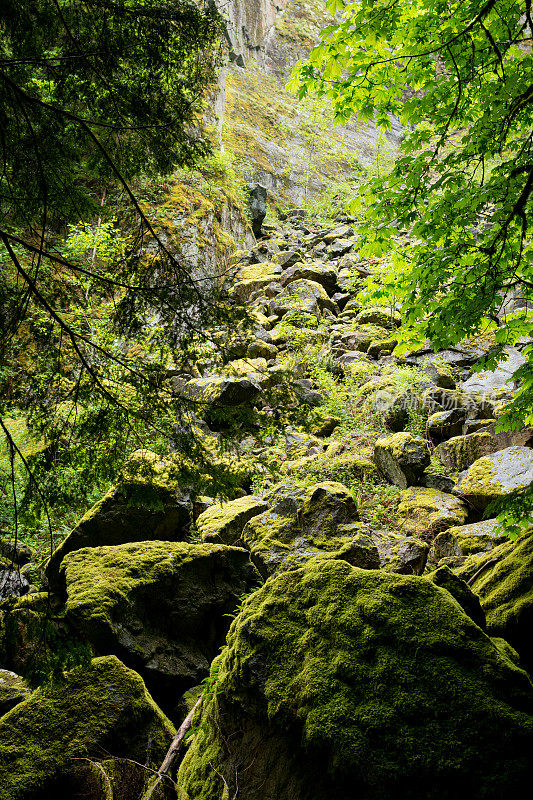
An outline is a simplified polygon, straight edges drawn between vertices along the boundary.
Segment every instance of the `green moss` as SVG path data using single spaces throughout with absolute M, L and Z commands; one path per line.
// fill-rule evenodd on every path
M 411 487 L 401 492 L 398 513 L 403 516 L 405 520 L 404 528 L 414 532 L 435 534 L 453 526 L 461 526 L 466 522 L 468 511 L 464 503 L 458 498 L 435 489 L 419 487 Z
M 237 543 L 246 523 L 253 517 L 267 509 L 266 503 L 256 496 L 246 496 L 224 503 L 216 503 L 204 511 L 198 518 L 196 522 L 197 529 L 202 539 L 207 542 L 217 542 L 232 545 Z
M 358 519 L 357 506 L 348 489 L 343 484 L 332 482 L 323 482 L 309 486 L 304 486 L 288 492 L 289 501 L 275 502 L 270 510 L 253 517 L 247 524 L 242 533 L 242 541 L 250 550 L 252 559 L 263 576 L 294 567 L 322 552 L 334 552 L 345 546 L 348 540 L 356 535 L 351 531 L 346 535 L 337 534 L 339 527 Z
M 2 800 L 22 800 L 54 792 L 54 785 L 75 763 L 75 759 L 87 757 L 97 759 L 106 753 L 138 760 L 153 767 L 159 766 L 175 732 L 171 723 L 156 706 L 138 675 L 124 666 L 115 656 L 93 659 L 89 667 L 68 673 L 60 685 L 38 690 L 0 719 L 0 784 L 2 788 Z
M 471 586 L 473 590 L 479 597 L 487 619 L 487 627 L 490 635 L 506 638 L 519 653 L 524 663 L 529 669 L 533 669 L 533 642 L 531 636 L 533 621 L 533 528 L 514 542 L 508 541 L 479 556 L 471 556 L 458 571 L 458 575 L 469 581 L 477 575 Z
M 232 795 L 237 780 L 242 796 L 267 800 L 321 800 L 358 795 L 366 800 L 450 800 L 459 796 L 499 800 L 505 796 L 523 797 L 532 775 L 531 750 L 533 739 L 533 689 L 527 675 L 515 666 L 468 617 L 449 593 L 426 579 L 355 569 L 342 562 L 316 559 L 304 568 L 272 578 L 245 603 L 228 634 L 228 643 L 213 670 L 214 694 L 197 725 L 197 733 L 179 771 L 179 800 L 220 800 L 224 779 Z
M 494 438 L 492 434 L 488 432 L 477 432 L 466 435 L 454 437 L 436 447 L 436 453 L 442 463 L 451 469 L 456 470 L 465 470 L 486 453 L 490 451 L 491 446 L 494 442 Z

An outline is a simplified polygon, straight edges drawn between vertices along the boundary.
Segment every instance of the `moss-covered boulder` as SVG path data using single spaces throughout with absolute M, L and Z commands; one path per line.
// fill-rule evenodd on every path
M 487 553 L 498 545 L 507 541 L 507 537 L 498 529 L 498 520 L 495 518 L 471 524 L 451 527 L 437 535 L 432 543 L 428 559 L 430 563 L 434 565 L 441 561 L 451 566 L 461 566 L 469 555 Z
M 406 575 L 421 575 L 424 571 L 428 557 L 429 545 L 414 535 L 405 535 L 388 530 L 373 530 L 370 535 L 377 548 L 379 556 L 379 568 L 388 572 Z
M 86 547 L 95 547 L 105 545 L 114 545 L 151 539 L 175 541 L 183 540 L 187 535 L 192 513 L 192 506 L 190 482 L 184 475 L 181 460 L 177 457 L 161 458 L 148 450 L 138 450 L 125 463 L 118 484 L 87 512 L 73 530 L 51 556 L 46 572 L 52 588 L 57 588 L 59 569 L 62 559 L 67 553 Z
M 26 681 L 21 677 L 12 671 L 4 669 L 0 669 L 0 717 L 9 711 L 22 701 L 27 698 L 30 693 L 29 687 Z
M 356 318 L 357 323 L 361 325 L 370 324 L 377 325 L 383 328 L 390 329 L 395 329 L 401 325 L 401 315 L 396 311 L 389 308 L 375 307 L 367 307 L 359 312 Z
M 17 569 L 0 569 L 0 602 L 12 597 L 19 597 L 24 595 L 30 590 L 30 585 L 26 577 Z
M 37 690 L 0 719 L 0 783 L 2 800 L 26 800 L 49 797 L 66 797 L 62 790 L 69 782 L 69 772 L 83 759 L 89 758 L 97 761 L 105 755 L 132 759 L 153 768 L 159 766 L 176 731 L 149 695 L 141 678 L 133 671 L 127 668 L 114 656 L 95 659 L 87 666 L 68 673 L 58 685 Z
M 227 502 L 213 504 L 200 515 L 196 522 L 197 529 L 203 541 L 220 543 L 233 546 L 239 542 L 244 526 L 253 517 L 267 510 L 268 506 L 261 498 L 252 495 L 240 498 Z
M 128 544 L 111 547 L 87 548 L 68 554 L 62 562 L 60 575 L 66 595 L 66 619 L 83 639 L 90 642 L 98 654 L 114 653 L 128 665 L 140 672 L 158 702 L 171 713 L 179 713 L 179 699 L 182 693 L 202 680 L 208 674 L 210 662 L 223 642 L 228 626 L 228 615 L 237 607 L 240 597 L 258 582 L 258 575 L 250 562 L 247 550 L 219 545 L 198 545 L 154 541 Z
M 446 410 L 434 412 L 428 417 L 427 424 L 427 431 L 432 440 L 437 441 L 441 441 L 453 437 L 461 435 L 463 430 L 463 426 L 466 419 L 466 409 L 462 408 L 454 408 Z
M 242 541 L 250 550 L 252 559 L 264 577 L 298 565 L 321 553 L 332 553 L 344 547 L 357 533 L 351 528 L 347 531 L 340 531 L 341 526 L 358 521 L 358 512 L 356 504 L 348 489 L 342 484 L 334 482 L 323 482 L 299 489 L 278 490 L 270 509 L 251 519 L 243 530 Z
M 280 317 L 284 315 L 290 310 L 296 310 L 315 314 L 326 309 L 334 313 L 338 313 L 338 307 L 330 298 L 323 286 L 315 281 L 305 279 L 299 279 L 286 285 L 282 292 L 277 295 L 269 304 L 270 312 L 276 314 Z
M 180 395 L 187 400 L 203 404 L 210 404 L 223 407 L 230 407 L 252 403 L 261 392 L 261 386 L 251 377 L 216 375 L 192 379 L 183 385 L 179 391 Z
M 283 271 L 279 279 L 282 286 L 285 286 L 297 280 L 310 280 L 323 286 L 325 289 L 330 291 L 334 289 L 337 279 L 337 271 L 330 266 L 320 262 L 314 262 L 310 263 L 298 262 L 292 267 Z
M 527 447 L 513 446 L 492 454 L 479 458 L 465 471 L 460 473 L 455 492 L 481 510 L 485 509 L 494 500 L 518 490 L 526 488 L 533 484 L 533 450 Z
M 399 432 L 388 436 L 384 436 L 376 441 L 373 458 L 379 470 L 394 484 L 404 489 L 409 486 L 420 484 L 425 468 L 430 464 L 430 452 L 428 442 L 421 437 L 407 432 Z
M 34 550 L 28 545 L 18 540 L 3 537 L 0 541 L 0 557 L 6 560 L 11 566 L 16 565 L 20 567 L 25 565 L 35 558 L 36 554 Z
M 466 505 L 458 498 L 453 495 L 430 488 L 418 487 L 411 487 L 401 492 L 398 513 L 404 517 L 404 521 L 402 525 L 403 530 L 421 535 L 425 535 L 431 538 L 438 533 L 451 527 L 463 525 L 466 521 L 468 513 Z
M 455 471 L 466 470 L 478 459 L 491 452 L 495 449 L 494 444 L 494 437 L 489 431 L 480 431 L 461 436 L 454 436 L 447 441 L 440 444 L 435 449 L 435 453 L 441 463 L 446 467 Z
M 518 652 L 524 664 L 531 672 L 533 669 L 533 528 L 527 533 L 522 535 L 516 542 L 508 541 L 479 556 L 471 556 L 458 571 L 458 575 L 467 581 L 475 593 L 479 596 L 487 621 L 487 629 L 490 635 L 506 639 Z
M 533 688 L 528 676 L 473 622 L 447 590 L 424 578 L 356 569 L 340 561 L 316 559 L 303 568 L 272 578 L 246 602 L 230 629 L 227 646 L 212 667 L 213 690 L 178 774 L 179 800 L 219 800 L 238 791 L 239 800 L 330 800 L 334 798 L 363 798 L 367 800 L 456 800 L 459 796 L 476 800 L 527 799 L 533 777 Z
M 251 265 L 242 266 L 239 272 L 238 280 L 233 286 L 231 291 L 238 298 L 243 301 L 248 300 L 254 292 L 261 290 L 274 280 L 280 276 L 274 272 L 277 265 L 270 262 L 264 262 Z

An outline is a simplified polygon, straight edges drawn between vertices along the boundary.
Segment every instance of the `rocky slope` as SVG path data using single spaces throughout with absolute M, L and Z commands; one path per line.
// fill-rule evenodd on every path
M 201 696 L 181 761 L 152 796 L 186 799 L 313 800 L 334 796 L 356 800 L 529 797 L 533 768 L 532 614 L 533 528 L 511 543 L 483 513 L 492 500 L 533 481 L 532 432 L 496 433 L 497 420 L 513 393 L 513 372 L 521 362 L 520 349 L 510 350 L 507 363 L 496 373 L 471 373 L 476 359 L 492 345 L 489 335 L 437 354 L 425 348 L 399 359 L 393 354 L 402 322 L 400 309 L 362 306 L 357 297 L 363 278 L 381 267 L 359 259 L 354 223 L 346 216 L 320 228 L 295 211 L 282 222 L 267 225 L 256 245 L 235 255 L 227 283 L 233 302 L 246 303 L 255 323 L 249 336 L 226 331 L 227 348 L 202 355 L 189 373 L 172 378 L 176 396 L 195 400 L 198 437 L 216 453 L 225 419 L 245 419 L 239 439 L 219 454 L 240 479 L 233 498 L 221 503 L 181 479 L 180 456 L 137 451 L 128 460 L 116 485 L 78 524 L 46 564 L 39 564 L 29 548 L 2 540 L 0 552 L 0 770 L 3 797 L 15 800 L 48 796 L 140 798 L 189 708 Z M 30 685 L 52 673 L 55 680 L 32 691 Z

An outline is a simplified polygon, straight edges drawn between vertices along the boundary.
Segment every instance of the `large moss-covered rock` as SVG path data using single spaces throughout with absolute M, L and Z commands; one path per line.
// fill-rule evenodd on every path
M 261 386 L 252 377 L 236 377 L 221 375 L 215 375 L 207 377 L 192 379 L 179 388 L 179 394 L 184 398 L 194 402 L 224 407 L 230 407 L 252 403 L 261 392 Z
M 473 591 L 479 596 L 487 621 L 487 629 L 492 636 L 503 637 L 517 650 L 524 664 L 529 670 L 533 670 L 533 528 L 527 533 L 522 535 L 516 542 L 508 541 L 479 556 L 471 556 L 458 571 L 459 576 L 468 581 Z
M 382 473 L 394 484 L 404 489 L 409 486 L 419 484 L 422 478 L 424 470 L 430 463 L 430 452 L 428 443 L 425 439 L 407 432 L 399 432 L 388 436 L 384 436 L 377 440 L 374 451 L 374 461 Z
M 115 653 L 128 665 L 140 672 L 159 703 L 170 712 L 175 713 L 182 693 L 202 680 L 208 674 L 210 662 L 223 642 L 229 624 L 227 615 L 235 609 L 241 596 L 259 581 L 257 573 L 251 564 L 246 550 L 218 545 L 198 545 L 154 541 L 99 548 L 87 548 L 68 554 L 61 565 L 61 576 L 67 596 L 66 619 L 83 638 L 91 643 L 98 654 Z
M 97 760 L 106 754 L 135 760 L 152 768 L 159 766 L 176 730 L 152 700 L 138 674 L 127 668 L 114 656 L 95 659 L 87 666 L 68 673 L 63 682 L 55 686 L 39 689 L 0 719 L 0 783 L 2 800 L 33 800 L 37 798 L 74 796 L 62 794 L 62 789 L 78 759 L 88 758 Z
M 221 543 L 229 545 L 234 545 L 238 543 L 244 527 L 251 518 L 267 510 L 268 506 L 261 498 L 252 495 L 240 498 L 227 502 L 214 504 L 205 510 L 198 518 L 196 522 L 197 529 L 203 541 Z
M 479 458 L 494 451 L 497 447 L 494 446 L 495 442 L 494 437 L 489 431 L 480 431 L 461 436 L 455 436 L 447 441 L 442 443 L 435 449 L 435 453 L 442 464 L 452 470 L 466 470 Z
M 533 483 L 533 450 L 527 447 L 513 446 L 492 454 L 479 458 L 464 472 L 459 475 L 459 480 L 455 491 L 482 511 L 494 500 L 518 490 L 526 488 Z
M 348 489 L 344 485 L 334 482 L 325 482 L 295 490 L 288 488 L 285 492 L 281 488 L 275 496 L 273 504 L 269 510 L 251 519 L 243 530 L 242 540 L 249 549 L 254 562 L 263 576 L 269 575 L 298 565 L 321 553 L 332 553 L 345 547 L 358 534 L 352 529 L 341 531 L 341 527 L 358 520 L 358 512 L 356 504 Z M 366 566 L 366 556 L 361 566 Z
M 379 555 L 379 566 L 383 571 L 407 575 L 421 575 L 424 571 L 428 557 L 429 545 L 414 535 L 403 535 L 399 533 L 387 530 L 372 530 L 371 537 L 377 548 Z
M 82 548 L 142 541 L 150 539 L 176 541 L 182 540 L 187 536 L 192 510 L 191 489 L 184 477 L 182 461 L 177 457 L 161 458 L 148 450 L 138 450 L 125 463 L 118 484 L 87 512 L 69 535 L 53 553 L 46 570 L 51 586 L 57 589 L 59 568 L 63 557 L 68 553 Z
M 290 310 L 297 310 L 314 314 L 325 309 L 338 313 L 338 308 L 334 302 L 330 299 L 326 291 L 322 285 L 312 280 L 300 279 L 286 285 L 282 292 L 277 295 L 274 299 L 270 301 L 269 308 L 271 312 L 279 316 L 283 316 Z
M 401 492 L 398 513 L 404 517 L 402 528 L 407 532 L 422 534 L 432 537 L 438 533 L 454 526 L 459 526 L 465 523 L 468 513 L 467 507 L 460 499 L 452 495 L 431 488 L 411 487 Z
M 361 325 L 368 324 L 376 325 L 388 329 L 393 329 L 401 326 L 401 315 L 396 311 L 390 308 L 374 307 L 369 307 L 360 311 L 356 318 L 357 323 Z
M 367 800 L 453 800 L 461 796 L 476 800 L 527 799 L 533 775 L 533 688 L 528 677 L 475 625 L 448 591 L 423 578 L 356 569 L 340 561 L 316 559 L 303 568 L 272 578 L 246 602 L 229 632 L 227 647 L 212 666 L 213 691 L 178 775 L 180 800 L 221 800 L 226 783 L 229 798 L 238 790 L 239 800 L 329 800 L 333 798 L 363 798 Z

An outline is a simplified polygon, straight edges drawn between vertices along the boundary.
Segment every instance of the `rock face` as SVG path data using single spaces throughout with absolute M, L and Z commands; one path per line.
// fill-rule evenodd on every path
M 194 545 L 166 542 L 141 542 L 112 547 L 88 548 L 67 555 L 60 568 L 67 595 L 66 617 L 85 642 L 90 642 L 99 654 L 115 653 L 141 674 L 159 703 L 170 712 L 175 711 L 182 693 L 200 682 L 208 673 L 211 660 L 224 640 L 228 625 L 227 617 L 235 608 L 241 595 L 257 583 L 258 577 L 245 550 L 217 545 Z
M 256 237 L 260 237 L 262 224 L 266 215 L 267 209 L 267 191 L 266 187 L 257 184 L 254 186 L 249 187 L 248 196 L 248 204 L 250 212 L 253 232 Z
M 515 542 L 508 541 L 480 556 L 472 556 L 459 571 L 459 575 L 469 581 L 472 589 L 479 597 L 487 619 L 487 628 L 490 635 L 505 638 L 518 652 L 525 666 L 529 669 L 533 669 L 533 639 L 531 633 L 533 629 L 533 528 L 529 533 L 522 536 Z
M 385 436 L 377 440 L 374 451 L 374 461 L 382 473 L 394 484 L 404 489 L 411 485 L 420 483 L 424 470 L 430 464 L 430 453 L 427 441 L 418 436 L 405 432 L 400 432 L 389 436 Z
M 25 595 L 29 590 L 30 586 L 28 581 L 22 573 L 12 570 L 0 570 L 0 602 L 10 597 L 19 597 Z
M 70 672 L 63 682 L 52 688 L 39 689 L 0 719 L 0 781 L 2 800 L 33 800 L 37 797 L 62 797 L 75 795 L 61 793 L 78 759 L 92 758 L 97 760 L 105 753 L 135 760 L 152 767 L 159 766 L 175 732 L 171 723 L 156 706 L 138 675 L 127 668 L 114 656 L 94 659 L 90 664 Z
M 516 490 L 528 487 L 533 483 L 533 450 L 525 447 L 514 446 L 478 459 L 464 472 L 459 475 L 459 480 L 455 491 L 477 507 L 481 509 L 485 508 L 493 501 Z
M 46 572 L 51 585 L 57 588 L 60 563 L 66 554 L 84 547 L 94 547 L 155 539 L 179 541 L 185 538 L 191 518 L 192 506 L 190 491 L 186 486 L 180 485 L 180 463 L 171 458 L 161 459 L 155 454 L 145 450 L 135 452 L 128 460 L 123 469 L 121 481 L 88 511 L 69 535 L 51 556 Z
M 179 797 L 191 800 L 219 800 L 224 783 L 243 800 L 329 800 L 333 797 L 408 800 L 451 800 L 458 797 L 498 800 L 507 795 L 526 800 L 532 775 L 531 749 L 533 744 L 533 688 L 528 678 L 466 614 L 449 592 L 426 579 L 359 570 L 339 561 L 318 559 L 301 569 L 270 579 L 245 605 L 229 632 L 228 645 L 213 666 L 214 693 L 197 725 L 197 732 L 178 773 Z

